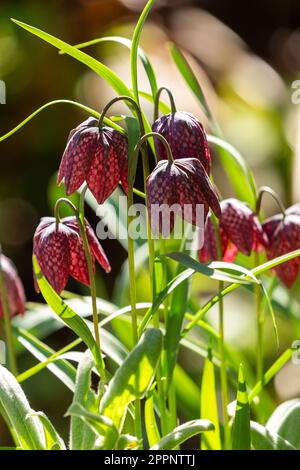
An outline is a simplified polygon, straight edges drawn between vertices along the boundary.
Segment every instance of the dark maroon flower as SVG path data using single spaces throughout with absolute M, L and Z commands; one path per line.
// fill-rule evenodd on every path
M 56 292 L 59 293 L 64 289 L 67 283 L 69 275 L 84 284 L 89 285 L 89 280 L 88 269 L 83 245 L 78 224 L 75 217 L 67 217 L 61 220 L 56 228 L 56 219 L 52 217 L 42 218 L 35 232 L 34 239 L 33 253 L 37 258 L 41 270 Z M 94 232 L 88 222 L 85 221 L 88 242 L 90 246 L 93 265 L 95 258 L 106 272 L 110 272 L 111 268 L 108 260 Z M 37 282 L 34 283 L 38 292 Z
M 281 214 L 278 214 L 266 220 L 263 225 L 263 229 L 268 238 L 268 243 L 266 252 L 269 260 L 273 259 L 277 257 L 300 248 L 300 211 L 298 214 L 299 205 L 295 205 L 287 209 L 285 217 Z M 291 288 L 297 277 L 299 272 L 299 256 L 274 268 L 274 270 L 281 281 L 289 288 Z
M 15 266 L 10 259 L 3 255 L 1 255 L 0 260 L 3 277 L 4 285 L 6 296 L 8 309 L 11 318 L 17 314 L 24 314 L 25 310 L 25 303 L 26 301 L 23 286 Z M 2 306 L 1 292 L 0 294 L 0 318 L 4 319 L 3 304 Z
M 232 198 L 221 201 L 221 214 L 219 220 L 219 232 L 222 248 L 222 261 L 232 262 L 235 258 L 239 251 L 248 256 L 254 251 L 259 251 L 267 245 L 267 238 L 255 213 L 250 209 L 248 205 L 236 199 Z M 205 262 L 218 260 L 217 240 L 213 224 L 209 215 L 205 224 L 204 236 L 204 245 L 198 252 L 200 262 Z
M 209 214 L 206 221 L 204 231 L 204 245 L 200 248 L 198 253 L 200 262 L 202 263 L 206 263 L 211 261 L 215 261 L 219 259 L 218 254 L 218 244 L 216 236 L 215 231 L 214 225 Z M 238 252 L 237 248 L 228 238 L 220 223 L 219 223 L 219 234 L 221 243 L 222 253 L 222 261 L 231 262 L 234 260 Z
M 202 125 L 191 113 L 176 111 L 175 113 L 171 113 L 159 118 L 153 123 L 152 130 L 160 134 L 165 137 L 169 144 L 173 153 L 174 159 L 184 158 L 188 155 L 190 157 L 199 159 L 207 173 L 210 174 L 211 164 L 211 160 L 209 148 L 204 129 Z M 165 148 L 161 141 L 155 138 L 155 144 L 158 160 L 168 159 Z
M 163 160 L 158 163 L 153 171 L 148 177 L 146 186 L 148 207 L 151 217 L 151 225 L 153 233 L 162 233 L 166 237 L 174 227 L 174 216 L 172 211 L 170 219 L 170 211 L 174 205 L 174 212 L 179 213 L 189 222 L 195 225 L 203 224 L 203 220 L 200 218 L 199 205 L 204 205 L 204 221 L 210 207 L 218 217 L 220 214 L 220 207 L 218 198 L 207 174 L 199 160 L 194 158 L 184 158 L 171 162 Z M 159 211 L 159 217 L 157 217 L 157 211 Z
M 267 244 L 267 238 L 258 219 L 257 215 L 253 212 L 247 204 L 236 199 L 232 198 L 221 201 L 221 211 L 220 224 L 229 240 L 236 246 L 238 250 L 248 256 L 251 254 L 252 250 L 258 251 Z
M 99 129 L 97 119 L 93 118 L 89 118 L 76 128 L 70 132 L 66 148 L 63 155 L 58 174 L 58 185 L 65 179 L 66 190 L 67 196 L 79 189 L 82 184 L 86 181 L 89 188 L 99 203 L 102 204 L 112 193 L 116 188 L 120 180 L 127 193 L 128 153 L 128 146 L 126 136 L 112 128 L 105 126 Z

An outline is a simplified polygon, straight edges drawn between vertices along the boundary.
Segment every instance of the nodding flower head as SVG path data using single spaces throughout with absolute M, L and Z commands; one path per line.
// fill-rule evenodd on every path
M 26 301 L 23 286 L 15 266 L 11 260 L 2 254 L 1 253 L 0 258 L 1 267 L 3 278 L 3 286 L 5 290 L 8 311 L 11 318 L 17 314 L 24 314 L 25 310 L 25 303 Z M 0 318 L 4 319 L 3 302 L 1 291 L 0 294 Z
M 111 127 L 106 126 L 99 128 L 97 119 L 93 118 L 89 118 L 76 128 L 70 132 L 67 144 L 61 162 L 58 174 L 58 185 L 64 179 L 66 187 L 67 196 L 79 189 L 82 184 L 86 181 L 89 188 L 97 200 L 100 205 L 112 194 L 121 180 L 124 189 L 127 193 L 128 165 L 128 145 L 126 136 Z
M 211 261 L 215 261 L 219 259 L 218 252 L 218 247 L 219 241 L 216 236 L 215 229 L 213 222 L 212 223 L 211 215 L 209 214 L 206 221 L 204 231 L 203 246 L 198 250 L 199 259 L 201 263 L 206 263 Z M 218 236 L 220 237 L 222 261 L 231 262 L 234 260 L 238 252 L 237 248 L 228 238 L 220 223 L 218 229 L 219 231 Z
M 221 201 L 221 214 L 219 220 L 219 235 L 221 243 L 223 261 L 232 262 L 235 258 L 239 251 L 248 256 L 254 251 L 259 251 L 267 245 L 267 238 L 255 213 L 250 209 L 248 205 L 236 199 L 232 198 Z M 201 262 L 213 261 L 218 259 L 218 245 L 214 227 L 210 215 L 207 219 L 204 232 L 204 245 L 199 251 L 199 258 Z
M 284 217 L 282 214 L 278 214 L 269 218 L 264 222 L 263 227 L 268 239 L 267 250 L 266 250 L 268 259 L 270 260 L 300 248 L 300 205 L 297 204 L 287 209 Z M 297 257 L 275 267 L 274 270 L 279 279 L 290 289 L 295 282 L 299 272 L 299 265 L 300 259 Z
M 248 256 L 250 255 L 253 250 L 258 251 L 267 244 L 267 238 L 258 219 L 257 215 L 253 212 L 247 204 L 236 199 L 232 198 L 221 201 L 221 211 L 220 224 L 229 240 L 236 246 L 239 251 Z
M 204 221 L 210 207 L 218 217 L 220 214 L 220 207 L 218 197 L 205 170 L 199 160 L 194 158 L 182 158 L 172 162 L 163 160 L 158 163 L 148 178 L 146 186 L 148 207 L 151 218 L 151 227 L 154 234 L 162 233 L 166 237 L 174 227 L 174 214 L 178 213 L 189 222 L 195 225 L 203 224 L 203 219 L 199 211 L 200 205 L 203 210 Z
M 187 156 L 199 159 L 207 173 L 209 174 L 211 169 L 211 160 L 209 148 L 205 132 L 201 123 L 190 113 L 180 111 L 176 111 L 159 118 L 155 121 L 151 129 L 166 138 L 171 148 L 175 160 L 176 159 L 184 158 Z M 167 159 L 166 151 L 162 143 L 157 139 L 155 139 L 155 144 L 158 160 Z
M 72 216 L 64 218 L 57 224 L 54 217 L 42 218 L 40 223 L 35 232 L 34 239 L 33 253 L 36 257 L 42 272 L 55 291 L 59 293 L 65 288 L 70 274 L 75 279 L 84 284 L 89 285 L 89 277 L 87 264 L 82 240 L 80 234 L 80 230 L 76 218 Z M 95 258 L 106 272 L 110 272 L 111 268 L 105 253 L 89 223 L 85 220 L 86 232 L 88 241 L 90 248 L 93 265 Z M 35 280 L 36 291 L 38 291 L 38 287 Z

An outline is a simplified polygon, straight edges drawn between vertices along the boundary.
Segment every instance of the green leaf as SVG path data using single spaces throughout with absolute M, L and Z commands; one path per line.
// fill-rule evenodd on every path
M 187 84 L 197 99 L 203 112 L 211 122 L 214 128 L 218 128 L 218 126 L 214 119 L 210 110 L 203 92 L 201 87 L 192 69 L 184 56 L 174 43 L 169 43 L 169 50 L 172 58 L 179 71 Z
M 143 27 L 148 16 L 156 0 L 149 0 L 143 10 L 136 25 L 133 35 L 131 47 L 130 61 L 133 92 L 136 101 L 138 101 L 138 82 L 137 61 L 139 49 L 139 42 Z
M 201 418 L 210 420 L 214 426 L 214 431 L 204 435 L 201 440 L 201 450 L 221 450 L 221 441 L 219 423 L 217 400 L 214 366 L 212 359 L 212 355 L 211 348 L 209 347 L 207 356 L 204 365 L 201 386 L 201 402 L 200 406 L 201 414 Z
M 168 381 L 167 385 L 169 386 L 171 381 L 177 357 L 179 344 L 181 336 L 181 330 L 185 312 L 186 312 L 189 287 L 188 278 L 182 283 L 173 291 L 170 307 L 168 311 L 166 323 L 166 329 L 162 359 L 162 363 L 163 371 Z M 179 264 L 177 271 L 177 276 L 183 271 L 183 267 Z
M 68 361 L 56 358 L 51 360 L 56 362 L 47 362 L 44 365 L 43 362 L 48 361 L 50 357 L 54 355 L 55 351 L 51 348 L 36 338 L 30 333 L 22 329 L 13 328 L 13 333 L 21 344 L 35 357 L 41 362 L 36 366 L 35 373 L 37 373 L 46 367 L 68 387 L 72 391 L 74 391 L 75 378 L 76 374 L 76 370 Z M 21 373 L 17 378 L 18 382 L 20 383 L 35 375 L 30 368 L 30 371 Z
M 220 138 L 208 134 L 207 138 L 209 143 L 213 144 L 217 147 L 222 165 L 238 198 L 246 202 L 248 202 L 253 209 L 255 208 L 256 198 L 256 186 L 253 174 L 242 155 L 232 145 Z
M 19 443 L 20 447 L 25 450 L 40 450 L 45 449 L 45 441 L 43 427 L 38 417 L 29 415 L 33 412 L 22 389 L 15 378 L 7 369 L 0 365 L 0 402 L 5 411 Z
M 101 401 L 100 408 L 100 413 L 105 416 L 111 419 L 118 430 L 121 430 L 128 406 L 132 401 L 143 397 L 151 385 L 162 349 L 162 334 L 160 330 L 156 329 L 150 329 L 145 331 L 139 342 L 130 353 L 112 379 Z
M 252 283 L 259 284 L 259 281 L 255 277 L 252 272 L 238 265 L 232 263 L 222 262 L 211 262 L 206 264 L 202 264 L 185 253 L 176 252 L 174 253 L 169 253 L 162 256 L 166 256 L 177 261 L 186 267 L 194 270 L 194 271 L 211 278 L 211 279 L 220 280 L 226 282 L 233 282 L 243 284 L 247 284 Z M 226 271 L 234 271 L 241 273 L 243 277 L 238 276 Z M 245 279 L 245 275 L 249 276 L 250 278 Z M 220 271 L 222 270 L 226 272 Z
M 288 348 L 272 365 L 266 372 L 264 375 L 262 383 L 261 381 L 260 381 L 256 383 L 256 384 L 251 391 L 249 395 L 249 401 L 251 404 L 251 401 L 255 398 L 277 373 L 291 358 L 294 352 L 294 348 Z
M 293 400 L 289 400 L 279 405 L 273 413 L 269 419 L 266 425 L 266 430 L 279 435 L 283 439 L 288 442 L 294 447 L 300 451 L 300 428 L 299 424 L 300 420 L 300 399 L 294 399 Z
M 79 403 L 74 402 L 69 408 L 66 416 L 70 415 L 79 418 L 82 422 L 82 420 L 89 426 L 91 430 L 98 435 L 98 439 L 94 446 L 94 449 L 109 450 L 113 449 L 116 442 L 118 438 L 118 433 L 111 420 L 108 418 L 99 414 L 91 412 L 86 409 Z
M 232 446 L 233 450 L 250 450 L 251 445 L 250 432 L 250 408 L 249 404 L 246 384 L 244 378 L 243 367 L 241 363 L 239 371 L 237 397 L 236 408 L 233 425 L 232 436 Z
M 160 440 L 160 436 L 157 425 L 154 408 L 154 396 L 152 392 L 147 399 L 145 403 L 145 425 L 146 431 L 149 447 L 153 446 Z
M 49 450 L 66 450 L 66 448 L 65 444 L 63 440 L 45 413 L 41 412 L 32 412 L 31 414 L 26 417 L 38 417 L 40 420 L 43 426 L 45 435 L 46 443 L 46 449 Z
M 70 308 L 53 289 L 43 275 L 40 269 L 35 256 L 33 256 L 33 264 L 36 277 L 40 290 L 47 303 L 64 323 L 76 333 L 90 349 L 94 357 L 97 368 L 101 371 L 103 367 L 101 357 L 95 340 L 90 330 L 83 319 Z
M 94 394 L 91 389 L 91 373 L 94 366 L 94 361 L 89 350 L 87 350 L 81 360 L 77 369 L 75 389 L 73 399 L 73 404 L 75 403 L 87 408 L 91 411 L 92 406 L 95 412 L 97 408 L 95 405 L 96 399 Z M 80 417 L 71 414 L 70 435 L 70 446 L 71 450 L 92 450 L 95 444 L 96 435 L 86 423 L 84 423 Z
M 4 141 L 18 131 L 29 122 L 42 111 L 53 105 L 60 104 L 70 104 L 81 109 L 90 115 L 99 118 L 100 114 L 93 109 L 80 103 L 74 101 L 63 99 L 55 100 L 47 103 L 42 106 L 36 110 L 24 120 L 9 132 L 0 137 L 0 142 Z M 104 122 L 114 128 L 120 132 L 124 133 L 124 129 L 109 119 L 104 117 Z
M 85 65 L 107 81 L 118 94 L 123 95 L 131 96 L 131 92 L 125 84 L 119 77 L 119 76 L 102 63 L 83 52 L 63 41 L 35 27 L 14 19 L 11 20 L 22 28 L 62 51 L 74 58 Z
M 94 45 L 105 42 L 111 42 L 122 45 L 126 47 L 130 50 L 132 46 L 132 42 L 130 39 L 118 36 L 107 36 L 98 38 L 82 43 L 74 45 L 75 49 L 80 49 Z M 149 59 L 146 55 L 141 47 L 138 47 L 138 56 L 142 64 L 147 75 L 153 96 L 155 96 L 157 91 L 157 82 L 154 70 L 151 63 Z
M 174 449 L 182 443 L 186 441 L 195 435 L 200 433 L 214 430 L 213 424 L 208 420 L 201 419 L 197 420 L 189 421 L 177 427 L 169 434 L 165 436 L 154 446 L 149 450 L 160 450 L 158 451 L 166 450 L 170 450 Z
M 289 443 L 289 442 L 285 440 L 277 434 L 267 429 L 263 426 L 258 423 L 251 421 L 251 441 L 252 447 L 256 450 L 298 450 Z

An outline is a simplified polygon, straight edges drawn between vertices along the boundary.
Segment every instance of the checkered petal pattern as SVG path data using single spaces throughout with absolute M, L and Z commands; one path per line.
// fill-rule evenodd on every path
M 208 144 L 205 132 L 201 123 L 190 113 L 179 111 L 174 112 L 157 119 L 152 126 L 152 130 L 162 135 L 168 142 L 172 151 L 174 159 L 184 158 L 187 156 L 199 159 L 208 175 L 211 169 L 211 158 Z M 158 160 L 167 160 L 167 155 L 164 146 L 159 139 L 155 139 L 155 144 Z
M 7 305 L 10 317 L 12 317 L 18 314 L 24 314 L 25 310 L 25 304 L 26 300 L 23 286 L 15 266 L 10 259 L 3 255 L 0 255 L 0 260 L 4 284 L 6 295 Z M 0 318 L 3 319 L 4 317 L 2 299 L 0 293 Z

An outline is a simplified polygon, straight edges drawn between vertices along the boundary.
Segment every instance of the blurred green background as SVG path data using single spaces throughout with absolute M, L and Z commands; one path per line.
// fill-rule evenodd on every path
M 258 185 L 270 185 L 279 193 L 287 205 L 300 200 L 300 107 L 291 103 L 291 84 L 300 74 L 300 3 L 296 0 L 237 2 L 226 0 L 206 0 L 200 1 L 159 0 L 144 30 L 142 44 L 156 70 L 159 86 L 168 86 L 174 94 L 178 108 L 192 112 L 200 118 L 209 129 L 196 101 L 184 84 L 169 57 L 166 45 L 170 38 L 185 51 L 206 94 L 208 101 L 224 132 L 224 137 L 239 149 L 253 169 Z M 0 105 L 0 135 L 4 134 L 40 106 L 51 100 L 63 98 L 79 101 L 98 110 L 115 94 L 101 79 L 71 58 L 59 55 L 55 49 L 23 31 L 10 21 L 11 16 L 45 30 L 73 44 L 106 35 L 121 35 L 131 37 L 134 25 L 145 2 L 137 0 L 13 1 L 2 0 L 0 4 L 0 79 L 5 81 L 7 93 L 6 104 Z M 67 105 L 58 105 L 43 112 L 13 137 L 0 144 L 0 239 L 5 253 L 14 260 L 22 277 L 28 300 L 40 300 L 33 288 L 31 265 L 32 236 L 40 217 L 51 214 L 55 193 L 55 176 L 69 131 L 86 117 L 82 112 Z M 45 410 L 64 433 L 65 425 L 61 417 L 67 408 L 71 396 L 46 370 L 23 385 L 30 395 L 33 407 Z M 253 359 L 256 338 L 249 333 L 254 325 L 252 300 L 239 293 L 230 297 L 226 303 L 231 313 L 227 319 L 226 332 L 229 341 Z M 128 50 L 102 43 L 87 50 L 117 72 L 130 85 L 129 61 Z M 111 260 L 112 274 L 105 276 L 99 273 L 98 283 L 99 295 L 111 299 L 114 283 L 126 254 L 117 241 L 104 241 L 103 245 Z M 300 395 L 300 373 L 296 370 L 289 378 L 289 387 L 285 375 L 275 383 L 278 400 Z M 214 175 L 223 196 L 231 196 L 232 192 L 215 157 Z M 280 321 L 282 348 L 290 343 L 295 336 L 289 321 L 283 316 Z M 65 330 L 49 338 L 49 344 L 56 348 L 72 339 L 72 334 Z M 265 214 L 270 215 L 277 210 L 272 201 L 267 199 L 264 204 Z M 197 365 L 183 357 L 188 372 L 197 375 Z M 36 361 L 24 354 L 19 368 L 27 367 Z M 148 91 L 147 80 L 140 69 L 140 90 Z M 267 358 L 274 358 L 274 348 L 272 340 L 270 346 L 266 343 Z M 91 210 L 87 215 L 94 228 L 98 219 Z M 143 290 L 141 277 L 139 295 L 143 301 L 146 294 Z M 145 109 L 151 118 L 152 107 L 145 102 Z M 70 283 L 69 289 L 78 291 L 78 285 Z M 194 287 L 196 294 L 202 290 L 198 282 Z M 121 112 L 126 108 L 114 107 L 114 112 Z M 243 314 L 241 318 L 241 301 L 243 305 Z

